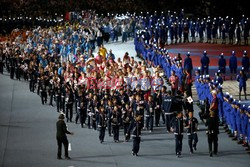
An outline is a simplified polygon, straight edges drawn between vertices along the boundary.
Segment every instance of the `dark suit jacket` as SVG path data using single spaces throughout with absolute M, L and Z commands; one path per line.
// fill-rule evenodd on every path
M 206 122 L 206 126 L 208 126 L 208 134 L 219 134 L 219 128 L 218 119 L 215 117 L 209 117 Z
M 66 134 L 71 134 L 67 129 L 65 122 L 62 120 L 58 120 L 56 125 L 57 127 L 57 134 L 56 135 L 57 139 L 60 138 L 58 139 L 66 138 Z

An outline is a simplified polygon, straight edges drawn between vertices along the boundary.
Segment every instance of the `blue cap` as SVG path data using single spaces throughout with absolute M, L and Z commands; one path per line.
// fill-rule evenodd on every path
M 239 100 L 237 103 L 236 101 L 236 105 L 239 107 L 241 107 L 242 106 Z
M 230 96 L 229 101 L 232 102 L 233 100 L 232 96 L 231 98 Z
M 228 99 L 230 98 L 230 96 L 226 94 L 224 97 Z
M 240 108 L 240 110 L 246 110 L 247 109 L 245 105 L 241 105 Z

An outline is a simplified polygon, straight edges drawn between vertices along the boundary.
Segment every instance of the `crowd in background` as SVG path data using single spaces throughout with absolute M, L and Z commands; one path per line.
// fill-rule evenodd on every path
M 31 26 L 35 27 L 39 26 L 44 27 L 57 26 L 63 26 L 69 22 L 70 24 L 89 25 L 90 19 L 97 23 L 100 30 L 107 35 L 105 40 L 108 42 L 108 35 L 113 40 L 111 36 L 118 34 L 123 36 L 123 42 L 127 36 L 134 37 L 135 31 L 139 30 L 144 32 L 144 37 L 147 43 L 153 42 L 158 46 L 162 47 L 169 44 L 173 44 L 191 42 L 233 44 L 242 45 L 240 44 L 248 45 L 249 31 L 250 22 L 248 17 L 242 15 L 241 19 L 235 19 L 229 16 L 223 17 L 212 17 L 208 16 L 203 18 L 195 17 L 187 17 L 183 9 L 179 12 L 170 11 L 160 12 L 156 11 L 152 13 L 147 12 L 135 13 L 113 14 L 115 13 L 99 14 L 91 10 L 79 12 L 69 12 L 66 14 L 60 15 L 58 12 L 53 15 L 43 16 L 26 16 L 23 14 L 15 16 L 3 17 L 0 18 L 0 24 L 2 28 L 2 33 L 6 33 L 15 28 L 22 28 Z M 103 20 L 102 25 L 97 21 Z

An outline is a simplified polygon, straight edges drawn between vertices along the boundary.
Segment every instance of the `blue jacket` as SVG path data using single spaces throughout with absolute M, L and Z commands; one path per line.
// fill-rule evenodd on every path
M 192 70 L 193 69 L 192 60 L 190 57 L 186 57 L 184 61 L 184 69 L 187 70 Z
M 247 132 L 247 137 L 249 142 L 250 140 L 250 118 L 249 115 L 247 119 L 248 119 Z
M 235 110 L 235 116 L 237 128 L 238 133 L 241 134 L 242 133 L 241 130 L 241 115 L 239 109 Z
M 161 108 L 164 112 L 165 113 L 171 113 L 174 111 L 171 111 L 172 101 L 173 100 L 171 96 L 163 95 L 162 96 L 162 104 Z
M 237 111 L 234 107 L 233 109 L 232 107 L 230 115 L 231 119 L 231 127 L 233 131 L 236 131 L 237 130 L 236 119 L 236 115 Z
M 203 56 L 200 61 L 202 66 L 207 66 L 208 68 L 210 61 L 209 59 L 208 56 L 204 55 Z
M 237 57 L 234 55 L 233 54 L 230 58 L 229 63 L 229 68 L 232 69 L 237 69 Z
M 226 66 L 226 59 L 224 58 L 220 58 L 218 64 L 220 69 L 221 68 L 225 68 Z
M 171 126 L 174 130 L 174 134 L 179 135 L 183 134 L 184 129 L 183 118 L 174 118 L 173 120 L 172 118 L 171 125 Z
M 218 101 L 218 105 L 219 117 L 222 118 L 224 117 L 223 108 L 223 104 L 224 100 L 223 97 L 223 93 L 221 92 L 220 91 L 217 95 Z
M 244 136 L 247 135 L 247 131 L 248 117 L 244 112 L 242 115 L 241 113 L 241 125 L 242 133 Z
M 239 86 L 242 87 L 246 87 L 247 76 L 245 75 L 242 76 L 240 75 L 237 76 L 237 81 L 239 82 Z
M 222 85 L 223 83 L 223 78 L 220 76 L 216 76 L 214 80 L 214 82 L 216 82 Z
M 228 113 L 228 109 L 229 105 L 227 104 L 230 104 L 226 101 L 224 101 L 223 104 L 223 108 L 224 118 L 226 122 L 226 124 L 230 125 L 228 124 L 231 124 L 229 122 Z
M 242 67 L 244 67 L 244 69 L 248 70 L 249 68 L 249 58 L 246 56 L 242 58 Z

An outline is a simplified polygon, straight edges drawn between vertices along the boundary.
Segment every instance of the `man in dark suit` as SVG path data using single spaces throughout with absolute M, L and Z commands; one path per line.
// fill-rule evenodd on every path
M 210 116 L 207 120 L 206 125 L 208 128 L 208 130 L 206 132 L 208 137 L 209 153 L 210 157 L 212 157 L 214 152 L 215 156 L 216 155 L 218 151 L 218 138 L 219 130 L 218 119 L 215 112 L 211 110 L 210 112 Z M 214 145 L 214 149 L 212 152 L 212 143 Z
M 140 149 L 141 136 L 141 132 L 142 126 L 143 128 L 141 121 L 142 121 L 142 117 L 143 116 L 139 115 L 137 116 L 136 116 L 134 121 L 133 122 L 130 127 L 129 132 L 132 130 L 133 143 L 132 154 L 134 156 L 138 156 L 139 149 Z M 127 133 L 126 135 L 128 135 Z
M 179 159 L 181 157 L 182 147 L 183 134 L 184 126 L 183 117 L 182 112 L 178 112 L 176 118 L 172 119 L 171 125 L 172 125 L 171 131 L 174 132 L 175 136 L 176 150 L 176 155 Z
M 66 125 L 64 121 L 64 115 L 62 114 L 60 114 L 56 125 L 57 127 L 57 132 L 56 136 L 58 145 L 58 148 L 57 159 L 62 159 L 61 156 L 62 148 L 62 144 L 64 145 L 65 151 L 65 159 L 70 159 L 70 157 L 68 155 L 68 148 L 69 142 L 68 142 L 66 134 L 74 135 L 73 134 L 73 133 L 68 131 Z

